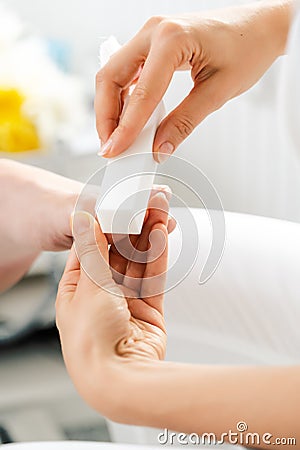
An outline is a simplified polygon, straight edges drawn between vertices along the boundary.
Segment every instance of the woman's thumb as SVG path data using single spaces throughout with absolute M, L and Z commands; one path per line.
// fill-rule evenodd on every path
M 91 281 L 99 287 L 105 288 L 113 283 L 112 275 L 109 267 L 108 256 L 108 245 L 105 236 L 101 231 L 100 227 L 92 215 L 85 211 L 79 211 L 74 213 L 72 223 L 72 228 L 74 240 L 75 250 L 82 269 Z
M 161 123 L 157 130 L 153 146 L 154 158 L 157 162 L 164 163 L 169 157 L 176 149 L 208 115 L 219 108 L 223 104 L 222 99 L 218 97 L 217 92 L 218 77 L 213 77 L 194 87 L 186 98 L 172 111 L 168 115 Z

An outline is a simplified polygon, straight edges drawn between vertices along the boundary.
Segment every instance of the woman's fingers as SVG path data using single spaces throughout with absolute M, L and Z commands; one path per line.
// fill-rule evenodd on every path
M 145 62 L 139 78 L 135 87 L 131 95 L 126 109 L 117 127 L 110 137 L 110 143 L 103 156 L 108 157 L 112 157 L 121 153 L 131 145 L 141 131 L 165 93 L 175 70 L 176 70 L 174 53 L 164 46 L 157 46 L 153 45 Z
M 149 202 L 148 211 L 149 216 L 144 226 L 135 248 L 130 256 L 123 282 L 124 286 L 134 291 L 139 295 L 146 265 L 149 260 L 148 254 L 151 249 L 151 242 L 149 239 L 151 231 L 154 225 L 160 223 L 167 227 L 168 221 L 168 211 L 169 205 L 166 196 L 161 192 L 152 197 Z M 153 249 L 151 253 L 153 255 Z
M 169 85 L 175 70 L 182 68 L 186 64 L 189 68 L 189 62 L 192 56 L 190 42 L 182 31 L 182 26 L 172 21 L 165 20 L 161 17 L 153 17 L 145 25 L 136 36 L 111 57 L 108 63 L 98 73 L 96 79 L 96 90 L 95 105 L 97 129 L 101 140 L 105 142 L 99 154 L 106 157 L 112 157 L 121 153 L 131 145 L 141 131 L 165 93 Z M 136 81 L 136 85 L 131 95 L 125 113 L 121 115 L 123 104 L 124 91 Z
M 157 130 L 153 145 L 154 159 L 159 163 L 165 162 L 168 158 L 176 149 L 209 114 L 218 109 L 227 101 L 228 90 L 225 87 L 224 75 L 218 72 L 213 74 L 203 82 L 196 84 L 187 97 L 162 121 Z
M 100 287 L 109 287 L 114 285 L 114 284 L 108 262 L 108 245 L 105 236 L 101 231 L 99 224 L 97 223 L 92 215 L 84 211 L 77 211 L 73 217 L 73 228 L 74 244 L 76 252 L 81 268 L 81 282 L 87 284 L 91 289 L 92 285 L 96 290 Z
M 152 228 L 150 232 L 149 238 L 151 245 L 150 249 L 147 254 L 148 260 L 145 266 L 140 291 L 140 298 L 134 298 L 132 297 L 128 299 L 128 305 L 131 313 L 134 318 L 155 326 L 165 332 L 163 313 L 163 301 L 165 286 L 168 257 L 168 235 L 166 226 L 162 223 L 156 223 Z
M 96 93 L 94 102 L 96 117 L 96 127 L 101 141 L 105 144 L 114 130 L 118 125 L 123 106 L 124 98 L 124 93 L 128 92 L 128 88 L 136 79 L 149 51 L 149 43 L 145 38 L 140 38 L 139 32 L 135 37 L 122 47 L 120 50 L 113 54 L 105 66 L 97 72 L 96 81 Z
M 76 290 L 77 284 L 79 280 L 80 276 L 80 264 L 75 251 L 74 245 L 73 245 L 70 252 L 62 277 L 59 284 L 57 300 L 58 302 L 71 300 Z
M 58 294 L 57 311 L 57 323 L 60 333 L 64 356 L 69 361 L 69 371 L 74 365 L 74 361 L 85 367 L 87 361 L 92 353 L 97 354 L 100 360 L 114 353 L 116 344 L 129 333 L 129 321 L 130 315 L 125 297 L 122 292 L 113 280 L 108 264 L 108 245 L 99 225 L 89 213 L 80 211 L 74 214 L 73 221 L 74 249 L 71 254 Z M 62 296 L 62 291 L 66 290 L 67 285 L 73 290 L 68 294 L 71 301 L 63 301 L 66 296 Z M 79 269 L 79 274 L 72 279 L 68 279 L 69 274 Z
M 292 15 L 289 6 L 284 17 L 282 31 L 276 34 L 278 39 L 273 39 L 273 32 L 260 33 L 266 24 L 277 23 L 277 13 L 281 17 L 281 5 L 270 10 L 269 6 L 254 3 L 241 8 L 235 7 L 217 11 L 188 14 L 177 17 L 167 17 L 148 22 L 149 26 L 144 27 L 133 40 L 137 46 L 142 46 L 142 42 L 146 42 L 145 60 L 141 62 L 141 52 L 132 53 L 125 73 L 129 71 L 125 78 L 127 83 L 131 83 L 139 68 L 143 68 L 124 114 L 119 121 L 121 106 L 117 101 L 119 94 L 115 96 L 116 89 L 124 89 L 123 70 L 117 75 L 115 69 L 106 76 L 116 84 L 116 75 L 121 80 L 111 93 L 105 94 L 107 103 L 111 100 L 110 109 L 104 108 L 103 123 L 108 120 L 112 121 L 114 130 L 103 151 L 107 157 L 118 155 L 130 146 L 140 132 L 164 94 L 172 78 L 174 71 L 189 67 L 194 84 L 194 88 L 178 107 L 163 121 L 158 129 L 153 148 L 155 159 L 160 162 L 164 161 L 193 130 L 203 120 L 211 113 L 219 108 L 228 100 L 244 92 L 254 85 L 279 55 L 283 54 Z M 97 110 L 102 107 L 98 103 Z
M 128 238 L 128 236 L 113 235 L 107 235 L 108 242 L 111 244 L 109 255 L 109 262 L 113 275 L 114 280 L 120 285 L 123 281 L 123 277 L 125 273 L 127 267 L 128 261 L 128 257 L 127 259 L 123 252 L 118 251 L 122 249 L 122 242 L 119 241 L 125 241 L 126 247 L 128 246 L 128 240 L 129 238 L 131 243 L 131 248 L 136 246 L 139 239 L 140 239 L 140 235 L 132 235 Z M 144 224 L 148 221 L 151 205 L 151 199 L 159 193 L 163 193 L 169 203 L 172 196 L 172 192 L 168 185 L 154 185 L 150 195 L 149 203 L 147 211 L 145 217 Z M 169 216 L 167 221 L 167 225 L 168 233 L 170 233 L 174 230 L 176 226 L 176 222 L 173 217 Z M 151 224 L 155 223 L 155 216 L 153 216 L 153 212 L 152 210 L 151 219 Z

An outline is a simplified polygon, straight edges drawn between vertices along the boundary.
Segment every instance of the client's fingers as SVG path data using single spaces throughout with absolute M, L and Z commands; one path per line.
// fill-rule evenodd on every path
M 133 317 L 155 326 L 165 332 L 165 328 L 163 314 L 163 299 L 164 293 L 168 254 L 168 236 L 166 226 L 162 222 L 154 225 L 149 236 L 151 247 L 147 254 L 148 256 L 148 262 L 145 268 L 141 285 L 140 294 L 140 298 L 128 297 L 128 306 Z
M 166 197 L 161 191 L 150 199 L 148 209 L 149 215 L 136 246 L 130 258 L 126 271 L 123 283 L 128 288 L 135 291 L 139 296 L 139 293 L 141 286 L 147 261 L 149 261 L 149 248 L 151 244 L 149 241 L 149 235 L 154 225 L 160 223 L 167 227 L 168 219 L 168 211 L 169 205 Z
M 128 260 L 132 252 L 132 248 L 135 247 L 140 239 L 140 235 L 133 235 L 129 236 L 119 235 L 107 235 L 108 242 L 111 244 L 109 255 L 109 262 L 113 275 L 114 280 L 119 284 L 122 284 L 124 275 L 127 268 Z M 147 222 L 148 230 L 148 234 L 150 228 L 156 221 L 157 214 L 153 215 L 153 211 L 152 211 L 150 223 L 148 221 L 151 207 L 153 208 L 152 200 L 157 194 L 161 193 L 165 195 L 167 201 L 170 201 L 172 194 L 170 187 L 166 185 L 153 185 L 153 188 L 151 192 L 147 211 L 145 216 L 144 227 Z M 168 232 L 170 233 L 175 229 L 176 225 L 175 219 L 169 216 L 167 223 Z
M 177 224 L 176 219 L 171 216 L 169 216 L 168 221 L 167 228 L 168 234 L 171 234 L 174 230 L 176 228 Z
M 171 188 L 167 185 L 153 185 L 153 189 L 152 189 L 149 201 L 150 201 L 152 197 L 154 197 L 157 193 L 161 192 L 165 194 L 168 201 L 170 202 L 172 196 L 172 192 Z M 173 217 L 169 216 L 167 227 L 169 234 L 173 232 L 176 227 L 176 221 Z M 145 220 L 146 221 L 148 217 L 149 212 L 149 208 L 146 213 Z
M 161 192 L 165 194 L 168 201 L 170 201 L 172 197 L 172 192 L 171 188 L 167 185 L 161 184 L 154 184 L 150 195 L 150 199 L 156 195 L 156 194 Z
M 112 275 L 108 263 L 108 245 L 105 236 L 101 231 L 99 224 L 95 220 L 93 216 L 84 211 L 77 211 L 73 217 L 73 231 L 75 250 L 81 266 L 81 281 L 89 284 L 93 283 L 95 288 L 101 287 L 105 287 L 113 285 Z

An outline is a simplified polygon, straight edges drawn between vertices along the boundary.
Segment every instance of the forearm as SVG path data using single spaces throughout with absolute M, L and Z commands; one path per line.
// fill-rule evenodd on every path
M 295 437 L 299 442 L 300 436 L 298 424 L 300 412 L 300 367 L 273 367 L 209 366 L 189 365 L 166 362 L 120 362 L 116 360 L 106 375 L 102 371 L 104 387 L 94 380 L 96 389 L 93 396 L 93 406 L 100 411 L 104 407 L 104 413 L 108 413 L 113 420 L 133 424 L 199 434 L 214 433 L 219 437 L 230 430 L 236 431 L 236 426 L 239 421 L 248 423 L 249 431 L 259 433 L 261 437 L 266 433 L 270 433 L 275 437 Z M 110 394 L 119 399 L 118 405 L 110 404 Z M 261 447 L 269 447 L 261 442 Z
M 293 19 L 295 7 L 295 0 L 265 0 L 236 7 L 223 9 L 224 21 L 232 25 L 239 35 L 236 36 L 237 39 L 250 39 L 253 46 L 253 51 L 257 54 L 263 52 L 267 64 L 270 64 L 270 59 L 274 60 L 285 53 L 289 30 Z M 214 11 L 210 15 L 214 17 Z
M 287 41 L 289 31 L 294 14 L 295 4 L 295 0 L 267 0 L 261 4 L 262 12 L 262 17 L 264 24 L 262 22 L 261 27 L 265 28 L 265 32 L 269 33 L 273 41 L 274 47 L 277 52 L 277 56 L 282 56 L 285 52 Z

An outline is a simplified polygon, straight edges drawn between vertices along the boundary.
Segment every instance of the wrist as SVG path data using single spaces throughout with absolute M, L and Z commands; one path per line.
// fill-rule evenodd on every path
M 61 191 L 56 192 L 46 191 L 42 191 L 42 204 L 40 210 L 40 212 L 43 216 L 39 224 L 37 232 L 39 236 L 40 247 L 41 251 L 63 251 L 69 249 L 73 242 L 71 226 L 71 215 L 74 209 L 78 197 L 76 193 L 72 193 Z
M 286 48 L 288 36 L 294 13 L 295 4 L 294 0 L 268 0 L 261 5 L 262 11 L 261 17 L 263 19 L 260 25 L 264 31 L 268 36 L 268 41 L 274 52 L 276 57 L 284 55 Z
M 37 203 L 37 218 L 38 222 L 36 231 L 41 251 L 62 251 L 70 248 L 73 241 L 70 219 L 82 187 L 81 183 L 74 181 L 52 173 L 41 170 L 36 176 L 34 189 L 39 193 Z
M 90 391 L 86 393 L 85 398 L 92 407 L 106 417 L 113 421 L 126 424 L 145 425 L 152 422 L 151 414 L 152 412 L 147 406 L 148 395 L 144 395 L 146 390 L 150 389 L 152 397 L 156 397 L 153 391 L 153 386 L 146 387 L 143 380 L 150 380 L 152 376 L 156 377 L 159 369 L 158 364 L 162 365 L 163 361 L 154 361 L 143 359 L 139 360 L 134 358 L 122 357 L 115 355 L 108 360 L 101 362 L 97 361 L 97 366 L 91 371 L 93 380 L 89 380 L 89 385 L 95 387 Z

